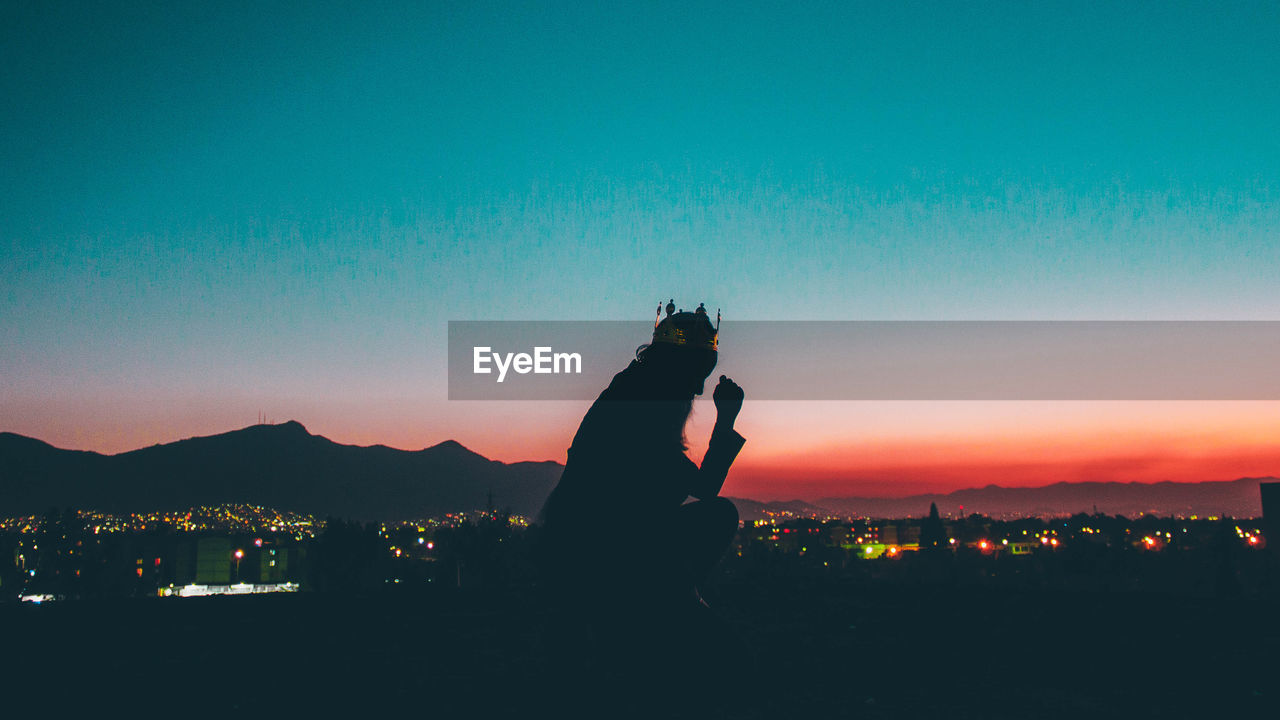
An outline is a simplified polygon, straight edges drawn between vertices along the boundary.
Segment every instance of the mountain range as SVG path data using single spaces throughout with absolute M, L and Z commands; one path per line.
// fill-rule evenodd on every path
M 418 451 L 344 445 L 308 432 L 299 422 L 291 421 L 276 425 L 260 424 L 212 436 L 191 438 L 114 455 L 59 449 L 39 440 L 11 433 L 0 433 L 0 517 L 38 514 L 56 506 L 124 513 L 246 502 L 284 510 L 364 520 L 410 519 L 483 508 L 492 500 L 494 507 L 533 517 L 564 469 L 552 461 L 506 463 L 490 460 L 451 440 Z M 1098 482 L 1062 483 L 1040 487 L 984 487 L 898 498 L 839 497 L 766 503 L 735 497 L 742 517 L 749 520 L 780 512 L 804 515 L 867 516 L 885 518 L 923 516 L 933 502 L 945 516 L 978 513 L 994 516 L 1090 513 L 1253 517 L 1261 514 L 1258 484 L 1276 478 L 1242 478 L 1231 481 L 1136 483 Z
M 924 517 L 935 502 L 943 516 L 957 517 L 976 513 L 994 517 L 1059 516 L 1098 513 L 1135 517 L 1142 514 L 1164 516 L 1216 516 L 1249 518 L 1261 516 L 1260 483 L 1278 481 L 1273 477 L 1187 483 L 1062 482 L 1040 487 L 1003 487 L 996 485 L 959 490 L 944 494 L 921 494 L 897 498 L 869 497 L 827 497 L 808 502 L 801 500 L 766 502 L 735 498 L 741 518 L 751 520 L 777 515 L 891 518 Z
M 1140 514 L 1167 516 L 1227 516 L 1241 518 L 1261 516 L 1260 483 L 1275 482 L 1275 477 L 1184 483 L 1061 482 L 1041 487 L 1003 487 L 995 485 L 959 490 L 945 494 L 925 494 L 902 498 L 825 498 L 815 501 L 816 505 L 832 510 L 832 514 L 878 517 L 920 517 L 927 514 L 931 503 L 936 503 L 941 514 L 954 516 L 978 513 L 993 517 L 1010 516 L 1056 516 L 1093 512 L 1134 517 Z
M 563 466 L 553 462 L 523 462 L 508 464 L 488 459 L 451 440 L 417 451 L 344 445 L 310 433 L 299 422 L 291 421 L 274 425 L 256 425 L 218 435 L 191 438 L 114 455 L 59 449 L 38 440 L 11 433 L 0 433 L 0 517 L 42 513 L 53 507 L 89 509 L 120 513 L 174 509 L 235 502 L 262 505 L 278 509 L 364 520 L 412 519 L 486 507 L 491 492 L 494 506 L 527 516 L 536 513 L 558 479 Z

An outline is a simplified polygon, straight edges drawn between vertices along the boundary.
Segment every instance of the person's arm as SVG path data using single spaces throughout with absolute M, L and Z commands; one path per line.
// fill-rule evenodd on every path
M 691 495 L 701 500 L 717 496 L 721 490 L 729 469 L 746 440 L 733 427 L 745 397 L 743 390 L 723 374 L 712 396 L 717 409 L 717 420 L 713 430 L 707 451 L 690 490 Z
M 717 496 L 723 485 L 730 467 L 746 440 L 732 428 L 722 429 L 718 426 L 712 435 L 709 445 L 690 492 L 691 495 L 701 500 Z

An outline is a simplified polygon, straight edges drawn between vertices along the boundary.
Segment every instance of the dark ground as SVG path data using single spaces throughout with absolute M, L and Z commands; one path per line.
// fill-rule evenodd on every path
M 407 592 L 360 598 L 318 594 L 1 604 L 0 714 L 118 710 L 130 713 L 299 713 L 364 717 L 447 712 L 464 717 L 805 717 L 884 718 L 1277 717 L 1280 623 L 1276 597 L 1206 598 L 1126 592 L 1065 593 L 1059 591 L 867 584 L 813 579 L 764 584 L 725 580 L 711 596 L 718 621 L 663 659 L 671 673 L 620 674 L 628 659 L 648 666 L 633 637 L 602 653 L 565 652 L 587 662 L 567 663 L 553 625 L 531 592 L 433 593 Z M 705 638 L 720 637 L 718 652 Z

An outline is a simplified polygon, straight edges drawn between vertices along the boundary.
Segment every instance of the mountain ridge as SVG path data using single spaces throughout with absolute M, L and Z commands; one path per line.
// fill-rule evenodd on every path
M 1191 482 L 1160 481 L 1152 483 L 1133 481 L 1060 481 L 1042 486 L 1022 487 L 991 484 L 978 488 L 966 488 L 944 493 L 925 493 L 899 498 L 829 497 L 814 500 L 814 504 L 841 514 L 887 517 L 920 516 L 927 514 L 930 503 L 937 503 L 940 513 L 952 515 L 979 513 L 989 515 L 1066 515 L 1096 512 L 1114 515 L 1153 514 L 1157 515 L 1257 517 L 1261 515 L 1260 483 L 1278 481 L 1274 476 Z
M 341 444 L 307 431 L 303 425 L 293 420 L 275 425 L 254 425 L 214 435 L 197 436 L 110 455 L 57 448 L 41 440 L 12 433 L 0 433 L 0 515 L 19 515 L 43 512 L 51 507 L 73 507 L 118 512 L 148 511 L 237 501 L 302 512 L 367 520 L 408 519 L 484 507 L 491 491 L 496 506 L 526 515 L 535 513 L 558 479 L 561 466 L 552 462 L 505 463 L 488 459 L 452 439 L 417 450 Z
M 368 520 L 407 519 L 485 507 L 491 490 L 497 507 L 534 516 L 558 479 L 563 466 L 551 460 L 506 462 L 489 459 L 452 439 L 416 450 L 342 444 L 309 432 L 300 422 L 252 425 L 214 435 L 192 437 L 109 455 L 91 451 L 62 449 L 44 441 L 10 432 L 0 432 L 0 515 L 27 515 L 58 507 L 134 512 L 238 502 L 268 505 L 279 509 Z M 1274 477 L 1249 477 L 1223 481 L 1179 482 L 1062 481 L 1035 487 L 988 486 L 891 498 L 841 496 L 774 502 L 737 498 L 743 519 L 757 519 L 771 513 L 888 517 L 922 516 L 934 502 L 944 514 L 1065 515 L 1096 510 L 1107 514 L 1216 515 L 1247 517 L 1260 515 L 1259 484 Z

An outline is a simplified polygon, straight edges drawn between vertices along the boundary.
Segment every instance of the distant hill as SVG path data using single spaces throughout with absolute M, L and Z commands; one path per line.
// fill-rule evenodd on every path
M 815 516 L 819 517 L 836 514 L 834 511 L 799 500 L 765 502 L 749 499 L 735 497 L 731 499 L 737 508 L 741 521 L 752 521 L 788 513 L 800 517 L 806 517 Z
M 995 517 L 1014 515 L 1065 515 L 1098 512 L 1111 515 L 1135 516 L 1142 513 L 1159 515 L 1261 517 L 1259 483 L 1277 480 L 1268 477 L 1191 483 L 1062 482 L 1042 487 L 1011 488 L 991 485 L 982 488 L 964 489 L 945 494 L 924 494 L 901 498 L 821 498 L 815 504 L 840 515 L 891 517 L 923 516 L 928 513 L 930 503 L 936 503 L 942 515 L 951 515 L 979 513 Z
M 292 421 L 276 425 L 257 425 L 217 435 L 192 438 L 114 455 L 59 449 L 38 440 L 11 433 L 0 433 L 0 517 L 41 513 L 56 506 L 124 513 L 236 502 L 266 505 L 285 510 L 365 520 L 407 519 L 485 507 L 490 490 L 496 507 L 527 515 L 535 514 L 558 479 L 563 466 L 553 462 L 523 462 L 510 464 L 489 460 L 451 440 L 419 451 L 343 445 L 308 432 L 299 422 Z

